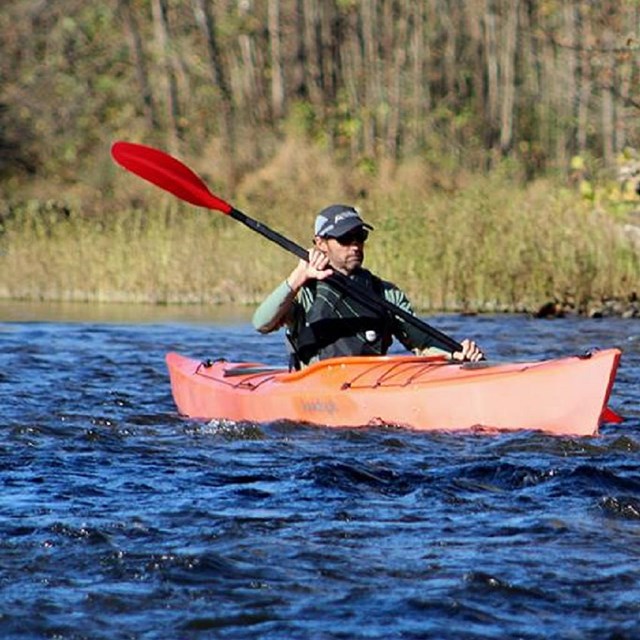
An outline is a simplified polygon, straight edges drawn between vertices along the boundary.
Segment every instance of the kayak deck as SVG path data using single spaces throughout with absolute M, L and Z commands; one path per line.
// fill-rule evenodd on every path
M 267 422 L 285 419 L 320 425 L 349 427 L 376 424 L 392 424 L 419 430 L 540 430 L 559 435 L 594 435 L 603 421 L 616 415 L 607 408 L 621 353 L 618 349 L 607 349 L 589 354 L 536 362 L 510 363 L 454 363 L 438 358 L 408 356 L 352 357 L 323 360 L 298 371 L 268 367 L 260 363 L 235 363 L 222 360 L 202 362 L 174 353 L 167 354 L 173 396 L 180 413 L 193 418 L 241 420 Z

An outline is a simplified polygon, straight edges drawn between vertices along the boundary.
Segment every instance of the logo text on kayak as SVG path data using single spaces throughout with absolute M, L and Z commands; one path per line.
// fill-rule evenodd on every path
M 332 415 L 338 411 L 338 408 L 332 400 L 318 399 L 310 399 L 308 400 L 302 400 L 301 404 L 303 411 L 311 413 L 320 413 Z

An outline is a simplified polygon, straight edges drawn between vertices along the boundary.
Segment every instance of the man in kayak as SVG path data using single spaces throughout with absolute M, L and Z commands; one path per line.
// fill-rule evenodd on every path
M 395 336 L 408 350 L 420 355 L 436 355 L 443 354 L 460 361 L 479 361 L 485 356 L 482 351 L 473 341 L 463 340 L 462 351 L 453 353 L 419 329 L 381 307 L 376 311 L 345 295 L 325 280 L 336 271 L 412 314 L 411 304 L 405 294 L 393 284 L 382 280 L 363 267 L 365 243 L 372 226 L 364 222 L 355 208 L 347 205 L 332 205 L 322 210 L 316 218 L 314 244 L 309 253 L 308 261 L 301 260 L 285 280 L 258 307 L 253 316 L 253 325 L 260 333 L 268 333 L 285 326 L 293 352 L 293 367 L 298 368 L 316 360 L 339 356 L 386 354 Z

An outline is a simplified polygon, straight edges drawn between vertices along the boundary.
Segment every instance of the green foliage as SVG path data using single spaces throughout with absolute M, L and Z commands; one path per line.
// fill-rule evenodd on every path
M 637 42 L 623 35 L 625 25 L 635 25 L 637 9 L 632 2 L 569 6 L 556 2 L 537 3 L 516 26 L 518 47 L 513 60 L 494 50 L 509 32 L 509 2 L 493 13 L 496 43 L 491 47 L 481 25 L 484 9 L 476 3 L 448 3 L 446 12 L 429 10 L 421 3 L 394 3 L 342 1 L 330 3 L 279 0 L 278 42 L 269 26 L 268 3 L 209 2 L 214 25 L 211 39 L 203 34 L 191 4 L 167 0 L 166 44 L 158 35 L 160 26 L 148 0 L 41 2 L 4 0 L 0 23 L 0 176 L 35 171 L 42 177 L 61 175 L 68 181 L 103 153 L 105 142 L 121 136 L 202 152 L 225 136 L 232 122 L 233 144 L 227 150 L 244 172 L 253 170 L 274 152 L 273 139 L 284 129 L 328 147 L 342 159 L 356 163 L 361 155 L 400 158 L 421 154 L 455 159 L 456 167 L 473 171 L 490 167 L 505 154 L 523 163 L 527 180 L 552 168 L 565 173 L 564 160 L 577 152 L 597 154 L 620 139 L 637 139 Z M 614 101 L 609 115 L 602 112 L 603 92 L 610 86 L 628 88 L 607 96 Z M 511 89 L 516 95 L 509 114 L 501 112 L 502 97 Z M 224 71 L 230 97 L 214 81 Z M 282 76 L 282 93 L 273 91 L 272 79 Z M 511 128 L 504 149 L 499 147 L 500 133 Z M 272 95 L 282 95 L 282 103 L 275 106 Z M 496 86 L 488 87 L 489 77 L 495 77 Z M 579 137 L 587 148 L 576 149 Z M 231 113 L 227 121 L 219 113 Z
M 319 135 L 319 131 L 317 115 L 311 104 L 305 101 L 296 101 L 292 106 L 288 119 L 286 129 L 295 137 L 299 137 L 313 139 Z

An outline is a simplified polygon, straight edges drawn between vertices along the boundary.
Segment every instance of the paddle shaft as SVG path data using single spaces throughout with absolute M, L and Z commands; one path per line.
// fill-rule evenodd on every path
M 381 307 L 390 313 L 401 318 L 432 339 L 445 349 L 453 353 L 462 351 L 462 345 L 449 336 L 422 321 L 418 317 L 369 290 L 341 273 L 334 271 L 334 274 L 327 279 L 332 285 L 364 306 L 375 312 Z M 263 224 L 251 218 L 232 206 L 228 215 L 303 260 L 308 260 L 308 251 L 301 246 Z
M 202 179 L 181 161 L 157 149 L 141 144 L 118 141 L 113 144 L 111 152 L 115 161 L 128 170 L 185 201 L 195 205 L 218 211 L 230 216 L 303 260 L 308 260 L 308 253 L 305 249 L 261 223 L 249 217 L 212 193 Z M 446 350 L 453 352 L 462 351 L 462 346 L 452 338 L 423 322 L 411 313 L 385 299 L 340 273 L 335 273 L 327 279 L 340 291 L 374 312 L 378 312 L 382 308 L 391 314 L 402 319 L 422 333 L 429 337 L 439 346 Z

